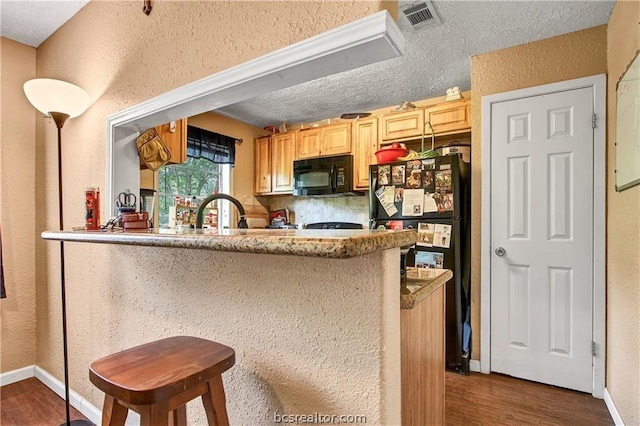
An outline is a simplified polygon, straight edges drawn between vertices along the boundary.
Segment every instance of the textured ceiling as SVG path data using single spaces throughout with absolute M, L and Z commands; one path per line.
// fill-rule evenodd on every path
M 0 35 L 33 47 L 37 47 L 84 6 L 90 0 L 42 0 L 38 1 L 16 0 L 1 0 L 0 5 Z
M 403 57 L 331 76 L 282 90 L 223 108 L 217 111 L 238 120 L 260 127 L 287 122 L 291 124 L 306 123 L 339 116 L 346 112 L 365 111 L 417 100 L 444 95 L 447 88 L 458 85 L 462 90 L 470 90 L 470 56 L 559 35 L 607 23 L 615 1 L 599 1 L 444 1 L 432 0 L 433 4 L 442 21 L 442 25 L 417 31 L 410 29 L 405 19 L 399 19 L 399 26 L 407 38 L 407 48 Z M 401 1 L 400 8 L 408 3 Z
M 217 111 L 232 118 L 260 127 L 287 122 L 293 124 L 311 122 L 339 116 L 345 112 L 365 111 L 417 100 L 444 95 L 447 88 L 458 85 L 462 90 L 470 90 L 470 56 L 542 39 L 607 23 L 615 1 L 483 1 L 431 0 L 442 21 L 442 25 L 416 31 L 401 17 L 398 24 L 407 38 L 407 47 L 403 57 L 331 76 L 282 90 L 223 108 Z M 86 4 L 90 0 L 0 0 L 1 32 L 2 36 L 36 47 Z M 411 2 L 400 0 L 400 9 Z

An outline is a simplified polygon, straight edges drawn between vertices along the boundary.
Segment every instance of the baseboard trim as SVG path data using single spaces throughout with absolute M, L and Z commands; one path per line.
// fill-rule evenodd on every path
M 101 411 L 75 391 L 70 389 L 69 403 L 72 406 L 95 424 L 97 425 L 101 424 Z M 64 387 L 63 383 L 41 367 L 35 366 L 35 377 L 64 400 Z
M 479 360 L 475 360 L 471 359 L 469 363 L 469 367 L 470 371 L 475 372 L 481 372 L 480 366 L 480 362 Z
M 613 400 L 606 387 L 604 389 L 604 401 L 613 420 L 616 426 L 624 426 L 624 423 L 613 401 Z
M 30 378 L 35 376 L 35 365 L 31 365 L 22 368 L 5 372 L 0 374 L 0 386 L 4 386 L 23 380 Z

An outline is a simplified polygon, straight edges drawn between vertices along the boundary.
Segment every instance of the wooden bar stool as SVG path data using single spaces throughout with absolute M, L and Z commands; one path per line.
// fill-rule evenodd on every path
M 124 425 L 129 408 L 137 412 L 141 415 L 141 425 L 168 425 L 170 420 L 174 425 L 186 425 L 186 403 L 201 395 L 209 426 L 227 426 L 228 422 L 224 390 L 221 374 L 235 364 L 235 353 L 233 349 L 218 343 L 195 337 L 179 336 L 164 339 L 141 345 L 104 357 L 93 362 L 90 367 L 90 381 L 105 393 L 104 405 L 102 415 L 102 425 Z

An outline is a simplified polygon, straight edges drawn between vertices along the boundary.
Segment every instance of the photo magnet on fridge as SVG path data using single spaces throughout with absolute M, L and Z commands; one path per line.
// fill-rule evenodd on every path
M 384 165 L 382 166 L 378 166 L 378 184 L 381 185 L 389 185 L 390 181 L 390 166 L 388 165 Z
M 433 242 L 433 246 L 437 247 L 448 248 L 450 247 L 451 233 L 451 229 L 452 229 L 451 225 L 441 224 L 435 224 L 434 231 Z
M 403 200 L 403 193 L 404 189 L 401 187 L 395 187 L 395 193 L 394 202 L 402 202 Z
M 396 165 L 392 167 L 392 184 L 397 185 L 401 185 L 405 183 L 405 165 Z
M 421 187 L 422 177 L 422 170 L 418 169 L 414 169 L 412 170 L 407 170 L 407 172 L 406 187 L 415 189 Z
M 430 223 L 418 223 L 418 239 L 416 243 L 418 247 L 419 246 L 432 247 L 433 245 L 434 231 L 434 224 Z
M 407 171 L 414 170 L 422 170 L 422 162 L 419 160 L 412 160 L 407 162 Z
M 444 253 L 439 253 L 424 251 L 415 251 L 415 263 L 416 267 L 422 268 L 439 269 L 443 269 L 444 261 Z
M 423 168 L 425 170 L 434 170 L 435 168 L 435 159 L 431 158 L 433 159 L 428 159 L 422 160 Z
M 446 211 L 453 211 L 454 207 L 454 203 L 452 189 L 452 179 L 451 170 L 445 170 L 435 172 L 435 193 L 433 197 L 437 204 L 439 212 Z
M 434 171 L 430 170 L 426 170 L 423 172 L 422 179 L 422 186 L 426 191 L 431 193 L 435 192 L 435 186 Z

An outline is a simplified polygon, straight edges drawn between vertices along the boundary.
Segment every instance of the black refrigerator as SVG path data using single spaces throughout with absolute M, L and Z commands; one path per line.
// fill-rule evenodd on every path
M 406 259 L 407 266 L 447 269 L 453 270 L 453 278 L 446 284 L 446 368 L 468 375 L 471 345 L 470 310 L 470 246 L 471 240 L 470 213 L 470 166 L 457 154 L 428 159 L 412 160 L 374 165 L 370 166 L 369 192 L 370 228 L 405 229 L 417 229 L 419 241 L 408 251 Z

